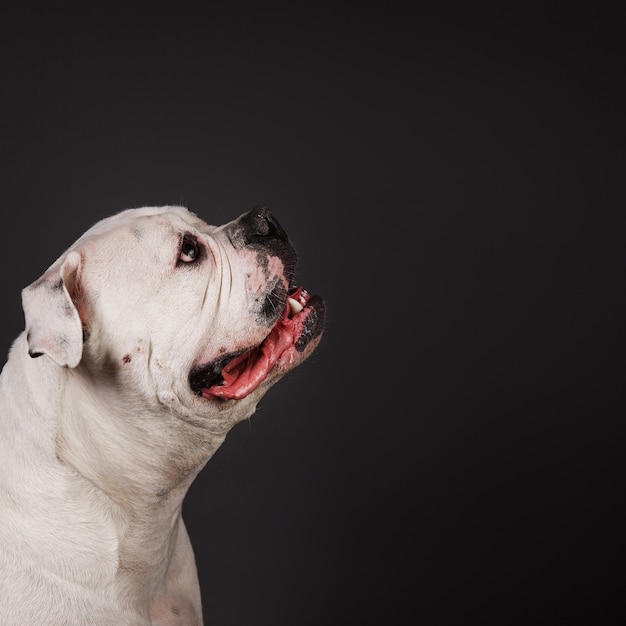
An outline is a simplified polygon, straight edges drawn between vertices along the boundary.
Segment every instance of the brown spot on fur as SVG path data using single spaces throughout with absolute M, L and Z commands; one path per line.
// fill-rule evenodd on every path
M 122 360 L 123 360 L 124 363 L 130 363 L 132 359 L 133 358 L 129 355 L 131 354 L 128 354 L 124 355 Z

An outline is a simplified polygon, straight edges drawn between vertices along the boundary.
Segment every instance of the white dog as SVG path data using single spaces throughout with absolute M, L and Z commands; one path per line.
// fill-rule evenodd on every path
M 125 210 L 94 225 L 36 281 L 22 291 L 26 330 L 15 340 L 0 378 L 0 626 L 202 624 L 201 600 L 193 551 L 180 512 L 187 488 L 235 424 L 251 415 L 267 389 L 311 354 L 321 338 L 324 320 L 324 302 L 292 284 L 297 256 L 285 233 L 266 207 L 259 207 L 220 227 L 209 225 L 183 207 L 167 206 Z

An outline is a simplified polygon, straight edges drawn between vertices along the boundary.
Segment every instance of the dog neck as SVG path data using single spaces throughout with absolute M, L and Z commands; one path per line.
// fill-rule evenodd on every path
M 223 441 L 226 435 L 218 436 L 175 416 L 166 407 L 160 407 L 149 413 L 120 396 L 116 398 L 107 387 L 101 390 L 107 401 L 97 402 L 100 390 L 84 385 L 80 373 L 68 372 L 73 377 L 72 392 L 62 399 L 58 419 L 56 450 L 58 458 L 69 465 L 109 496 L 116 503 L 131 510 L 141 506 L 161 506 L 163 498 L 169 497 L 182 486 L 185 490 Z
M 130 414 L 131 408 L 119 406 L 113 411 L 103 408 L 112 403 L 97 402 L 97 390 L 83 388 L 78 372 L 57 366 L 45 358 L 30 359 L 21 345 L 4 367 L 0 382 L 7 412 L 0 424 L 7 424 L 7 436 L 0 432 L 0 451 L 4 456 L 3 471 L 13 472 L 7 483 L 15 485 L 15 499 L 24 496 L 24 503 L 17 502 L 12 514 L 18 527 L 24 515 L 23 532 L 29 534 L 28 518 L 34 506 L 51 527 L 45 536 L 55 538 L 43 547 L 41 536 L 29 536 L 25 544 L 44 555 L 51 554 L 48 570 L 57 573 L 67 554 L 86 563 L 95 558 L 93 570 L 106 581 L 105 570 L 112 577 L 138 578 L 137 590 L 146 587 L 146 579 L 161 580 L 180 529 L 182 504 L 190 484 L 224 439 L 169 414 L 156 416 L 151 421 Z M 9 434 L 19 432 L 23 449 L 11 450 Z M 72 508 L 77 501 L 82 503 L 80 511 Z M 73 527 L 78 523 L 82 524 L 80 534 Z M 38 484 L 47 485 L 45 490 L 36 490 Z M 63 576 L 70 579 L 71 565 Z M 65 393 L 68 385 L 73 389 L 71 394 Z M 31 393 L 36 385 L 38 393 Z M 91 399 L 85 402 L 87 392 Z

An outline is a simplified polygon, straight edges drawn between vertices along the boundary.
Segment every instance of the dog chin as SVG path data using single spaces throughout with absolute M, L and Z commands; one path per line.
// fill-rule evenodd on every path
M 192 369 L 189 376 L 189 385 L 195 394 L 209 400 L 239 400 L 245 398 L 265 382 L 269 383 L 274 382 L 307 358 L 317 345 L 323 332 L 325 312 L 324 301 L 318 296 L 311 296 L 299 286 L 286 300 L 281 316 L 262 343 L 244 350 L 227 354 Z

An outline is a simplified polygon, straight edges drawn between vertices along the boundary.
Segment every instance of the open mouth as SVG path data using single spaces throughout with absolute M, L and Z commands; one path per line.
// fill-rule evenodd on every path
M 226 354 L 204 365 L 194 368 L 190 373 L 189 382 L 192 389 L 196 394 L 205 398 L 242 399 L 256 389 L 267 377 L 279 360 L 286 364 L 285 370 L 295 362 L 311 341 L 322 333 L 324 322 L 324 302 L 319 296 L 311 296 L 299 286 L 288 297 L 281 316 L 263 342 L 259 345 L 239 352 Z

